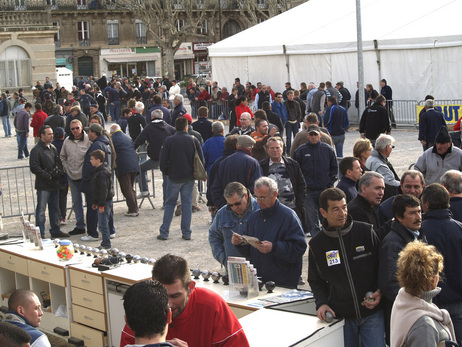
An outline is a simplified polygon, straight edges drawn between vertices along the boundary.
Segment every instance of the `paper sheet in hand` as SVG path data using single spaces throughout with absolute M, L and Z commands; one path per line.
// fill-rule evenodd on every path
M 233 231 L 233 234 L 235 234 L 239 236 L 245 243 L 247 243 L 256 248 L 256 245 L 258 245 L 262 243 L 258 238 L 246 235 L 242 235 L 237 233 Z

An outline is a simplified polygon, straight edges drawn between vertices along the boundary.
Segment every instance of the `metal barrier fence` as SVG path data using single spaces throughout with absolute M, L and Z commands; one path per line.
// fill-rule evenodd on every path
M 387 104 L 386 107 L 388 111 L 393 113 L 394 118 L 397 125 L 418 127 L 417 114 L 417 105 L 423 106 L 426 101 L 406 100 L 387 100 Z M 206 106 L 209 110 L 209 119 L 229 119 L 231 110 L 228 101 L 195 101 L 190 103 L 191 107 L 191 111 L 193 118 L 197 118 L 197 109 L 202 106 Z M 458 112 L 457 115 L 459 114 L 459 109 L 455 110 L 444 108 L 445 105 L 462 104 L 462 100 L 435 100 L 435 107 L 441 106 L 441 110 L 447 117 L 451 117 L 451 112 Z M 358 124 L 360 120 L 360 116 L 354 104 L 354 100 L 350 100 L 347 107 L 350 123 L 354 124 Z M 248 105 L 253 112 L 257 109 L 257 108 L 252 101 Z M 460 110 L 461 115 L 462 117 L 462 110 Z
M 0 176 L 2 187 L 2 193 L 0 196 L 2 218 L 20 217 L 22 211 L 24 215 L 30 216 L 35 214 L 36 202 L 35 177 L 31 172 L 29 166 L 21 166 L 17 167 L 0 168 Z M 140 208 L 146 198 L 153 209 L 155 208 L 151 198 L 155 198 L 155 187 L 156 173 L 161 176 L 158 170 L 152 170 L 147 173 L 150 178 L 150 184 L 148 183 L 150 189 L 151 195 L 142 199 L 140 203 Z M 119 187 L 118 180 L 114 178 L 114 194 L 113 203 L 125 202 L 125 199 Z M 67 196 L 67 209 L 69 211 L 69 217 L 72 213 L 72 201 L 70 191 Z M 136 182 L 134 190 L 138 191 L 138 185 Z

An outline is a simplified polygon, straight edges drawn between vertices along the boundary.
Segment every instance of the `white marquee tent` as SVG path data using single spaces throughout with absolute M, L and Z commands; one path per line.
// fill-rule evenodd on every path
M 356 0 L 311 0 L 292 9 L 209 47 L 213 79 L 223 86 L 232 86 L 235 77 L 240 77 L 242 82 L 251 81 L 254 85 L 258 81 L 271 85 L 273 90 L 282 91 L 287 80 L 298 89 L 300 82 L 319 82 L 331 80 L 334 84 L 341 79 L 354 95 L 358 78 L 356 15 Z M 393 98 L 401 100 L 422 100 L 426 94 L 433 94 L 438 100 L 462 99 L 462 25 L 460 19 L 462 11 L 462 0 L 361 0 L 364 65 L 364 83 L 370 83 L 380 92 L 379 80 L 384 77 L 393 89 Z

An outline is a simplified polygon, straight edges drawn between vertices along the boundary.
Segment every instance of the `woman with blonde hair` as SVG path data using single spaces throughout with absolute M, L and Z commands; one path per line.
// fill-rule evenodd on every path
M 443 269 L 443 257 L 433 245 L 429 245 L 420 241 L 412 241 L 400 253 L 397 265 L 398 265 L 397 277 L 401 287 L 394 303 L 391 315 L 391 347 L 423 347 L 438 346 L 439 342 L 450 341 L 456 341 L 454 329 L 449 313 L 445 309 L 440 309 L 431 301 L 441 290 L 437 285 Z
M 353 149 L 353 156 L 357 158 L 359 160 L 363 173 L 370 170 L 366 168 L 365 163 L 367 159 L 371 154 L 371 152 L 373 148 L 371 143 L 369 139 L 365 139 L 359 138 L 355 143 Z

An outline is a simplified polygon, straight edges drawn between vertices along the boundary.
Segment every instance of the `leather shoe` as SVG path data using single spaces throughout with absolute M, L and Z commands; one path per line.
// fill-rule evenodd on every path
M 85 233 L 85 229 L 83 228 L 76 228 L 78 227 L 74 228 L 71 232 L 70 230 L 69 235 L 74 235 L 83 234 Z
M 50 236 L 52 237 L 50 238 L 54 239 L 59 238 L 67 237 L 71 236 L 67 233 L 65 233 L 61 231 L 60 232 Z
M 158 235 L 157 238 L 158 240 L 162 240 L 163 241 L 167 240 L 167 238 L 160 235 Z

